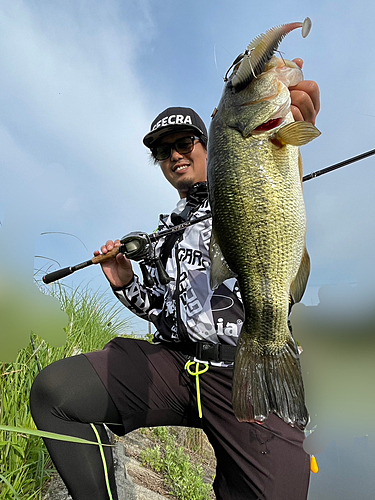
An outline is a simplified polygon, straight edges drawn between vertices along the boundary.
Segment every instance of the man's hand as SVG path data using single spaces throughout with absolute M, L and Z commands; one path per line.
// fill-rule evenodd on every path
M 307 80 L 304 80 L 297 85 L 289 88 L 291 97 L 291 108 L 295 121 L 307 121 L 315 124 L 316 117 L 320 109 L 320 95 L 319 88 L 316 82 Z M 302 59 L 297 58 L 293 60 L 302 70 L 303 63 Z
M 121 288 L 127 285 L 133 278 L 133 273 L 131 261 L 125 257 L 123 253 L 118 253 L 115 257 L 102 263 L 101 266 L 104 273 L 109 282 L 115 287 Z M 105 255 L 114 248 L 120 246 L 121 244 L 120 240 L 108 240 L 101 248 L 101 253 Z M 95 251 L 94 256 L 100 255 L 100 251 Z

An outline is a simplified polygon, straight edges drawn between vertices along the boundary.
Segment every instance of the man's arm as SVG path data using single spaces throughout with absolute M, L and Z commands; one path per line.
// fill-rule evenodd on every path
M 131 261 L 125 257 L 123 253 L 118 253 L 115 257 L 100 264 L 102 269 L 112 288 L 117 298 L 129 309 L 135 314 L 140 317 L 148 320 L 148 313 L 151 309 L 161 306 L 160 300 L 163 296 L 163 290 L 157 287 L 151 290 L 143 285 L 133 271 Z M 120 240 L 108 240 L 106 244 L 101 247 L 101 251 L 104 255 L 116 247 L 119 247 L 121 244 Z M 99 255 L 99 251 L 94 251 L 95 256 Z
M 303 80 L 297 85 L 289 88 L 291 99 L 291 108 L 295 121 L 307 121 L 315 124 L 316 117 L 320 109 L 320 95 L 319 88 L 316 82 L 308 80 Z M 303 63 L 302 59 L 297 58 L 293 60 L 302 70 Z

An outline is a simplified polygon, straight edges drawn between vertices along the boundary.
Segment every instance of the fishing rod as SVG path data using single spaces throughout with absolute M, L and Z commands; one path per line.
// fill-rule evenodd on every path
M 173 233 L 181 232 L 189 226 L 207 219 L 211 217 L 211 211 L 203 216 L 182 223 L 167 229 L 155 233 L 149 234 L 142 232 L 133 232 L 123 237 L 120 241 L 121 245 L 114 248 L 106 254 L 100 254 L 92 259 L 73 266 L 67 267 L 45 275 L 42 279 L 45 284 L 49 284 L 65 277 L 79 270 L 94 264 L 102 263 L 114 257 L 119 253 L 124 253 L 126 257 L 139 263 L 143 276 L 145 286 L 153 286 L 154 282 L 145 265 L 155 265 L 158 272 L 160 282 L 163 284 L 169 283 L 170 279 L 165 270 L 160 258 L 155 256 L 152 243 L 156 242 L 163 237 Z
M 154 279 L 150 274 L 146 266 L 152 264 L 156 267 L 159 277 L 160 282 L 163 284 L 169 283 L 170 279 L 159 257 L 155 256 L 152 243 L 156 242 L 163 237 L 173 233 L 180 232 L 189 226 L 207 219 L 211 217 L 211 212 L 207 212 L 205 215 L 161 231 L 157 233 L 148 234 L 143 232 L 133 232 L 123 237 L 120 241 L 121 245 L 114 248 L 106 254 L 102 254 L 97 256 L 92 259 L 73 266 L 67 267 L 45 275 L 42 279 L 45 284 L 49 284 L 65 277 L 79 270 L 94 264 L 102 263 L 114 257 L 119 253 L 124 253 L 127 258 L 138 261 L 143 275 L 145 286 L 151 286 L 155 283 Z M 307 181 L 375 154 L 375 149 L 369 151 L 309 174 L 303 177 L 303 182 Z
M 316 172 L 311 173 L 303 177 L 303 182 L 312 179 L 329 172 L 350 164 L 375 154 L 375 149 L 369 151 L 335 164 L 320 170 Z

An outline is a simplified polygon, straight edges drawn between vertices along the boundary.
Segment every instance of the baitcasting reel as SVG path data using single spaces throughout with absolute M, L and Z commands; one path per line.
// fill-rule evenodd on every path
M 156 283 L 154 279 L 151 275 L 146 266 L 155 266 L 156 268 L 160 283 L 164 285 L 171 281 L 160 258 L 155 256 L 153 242 L 157 240 L 151 235 L 144 232 L 132 232 L 120 239 L 121 245 L 118 250 L 124 254 L 127 258 L 138 262 L 142 273 L 144 286 L 151 287 Z

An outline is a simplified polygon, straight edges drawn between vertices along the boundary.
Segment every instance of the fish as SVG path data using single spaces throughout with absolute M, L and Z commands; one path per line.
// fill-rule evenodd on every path
M 312 26 L 308 17 L 304 22 L 280 25 L 255 38 L 228 70 L 222 97 L 212 116 L 209 132 L 207 173 L 209 196 L 212 214 L 212 233 L 210 247 L 211 270 L 210 275 L 211 288 L 216 289 L 223 281 L 234 276 L 238 281 L 245 313 L 235 358 L 232 392 L 232 406 L 238 421 L 263 423 L 273 412 L 290 425 L 306 426 L 309 418 L 305 400 L 298 348 L 288 325 L 288 319 L 291 303 L 299 302 L 305 290 L 310 271 L 310 259 L 306 249 L 306 216 L 302 187 L 302 163 L 299 148 L 320 135 L 320 131 L 311 123 L 293 121 L 289 86 L 295 85 L 303 79 L 302 71 L 296 64 L 275 55 L 281 41 L 290 31 L 300 27 L 305 38 Z

